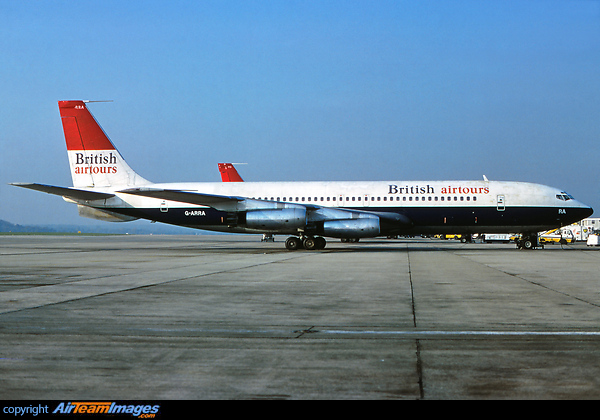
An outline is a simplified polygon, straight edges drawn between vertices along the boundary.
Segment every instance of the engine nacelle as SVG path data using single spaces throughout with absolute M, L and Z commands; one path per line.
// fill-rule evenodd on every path
M 274 231 L 293 232 L 306 226 L 306 208 L 285 208 L 283 209 L 262 210 L 248 211 L 246 214 L 245 223 L 248 228 L 264 231 Z
M 323 225 L 323 235 L 336 238 L 360 238 L 375 237 L 380 234 L 380 222 L 378 217 L 374 217 L 372 218 L 365 218 L 341 220 L 329 221 L 325 221 Z

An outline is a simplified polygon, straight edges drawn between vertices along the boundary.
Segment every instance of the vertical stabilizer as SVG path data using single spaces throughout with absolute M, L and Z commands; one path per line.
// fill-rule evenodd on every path
M 218 167 L 221 174 L 222 182 L 243 182 L 243 180 L 232 163 L 218 163 Z
M 58 103 L 63 126 L 74 187 L 93 187 L 130 186 L 146 185 L 150 183 L 131 169 L 87 108 L 85 101 L 59 101 Z

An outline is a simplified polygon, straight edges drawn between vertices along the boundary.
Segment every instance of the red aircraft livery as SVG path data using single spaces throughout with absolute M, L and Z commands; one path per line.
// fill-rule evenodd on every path
M 222 182 L 243 182 L 243 180 L 232 163 L 218 163 L 218 167 L 221 174 Z

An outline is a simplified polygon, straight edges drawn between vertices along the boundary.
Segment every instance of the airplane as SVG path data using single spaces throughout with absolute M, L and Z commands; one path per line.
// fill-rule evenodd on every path
M 539 245 L 538 232 L 568 225 L 592 215 L 594 210 L 560 189 L 533 183 L 484 180 L 458 181 L 280 182 L 219 182 L 154 183 L 142 177 L 130 167 L 89 111 L 86 104 L 92 101 L 70 100 L 58 102 L 73 183 L 73 188 L 34 183 L 11 183 L 16 186 L 62 196 L 66 201 L 77 205 L 81 216 L 107 221 L 127 221 L 142 219 L 211 231 L 256 234 L 281 234 L 290 235 L 284 244 L 288 250 L 313 250 L 326 248 L 326 238 L 336 238 L 349 241 L 390 235 L 422 235 L 452 233 L 522 233 L 517 248 L 532 249 Z
M 222 182 L 243 182 L 243 180 L 232 163 L 218 163 L 218 167 L 221 175 Z

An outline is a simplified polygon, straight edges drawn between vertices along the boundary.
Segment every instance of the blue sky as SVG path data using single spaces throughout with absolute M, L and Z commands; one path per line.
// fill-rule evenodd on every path
M 63 223 L 95 223 L 78 218 L 76 208 L 56 197 L 5 185 L 18 180 L 72 186 L 57 102 L 66 99 L 114 100 L 110 103 L 89 104 L 90 109 L 129 163 L 139 174 L 153 181 L 220 181 L 217 162 L 244 162 L 238 169 L 247 181 L 481 179 L 484 173 L 489 179 L 537 182 L 565 189 L 584 202 L 600 210 L 600 0 L 389 1 L 279 0 L 159 1 L 6 1 L 0 2 L 0 148 L 0 219 L 22 224 Z

